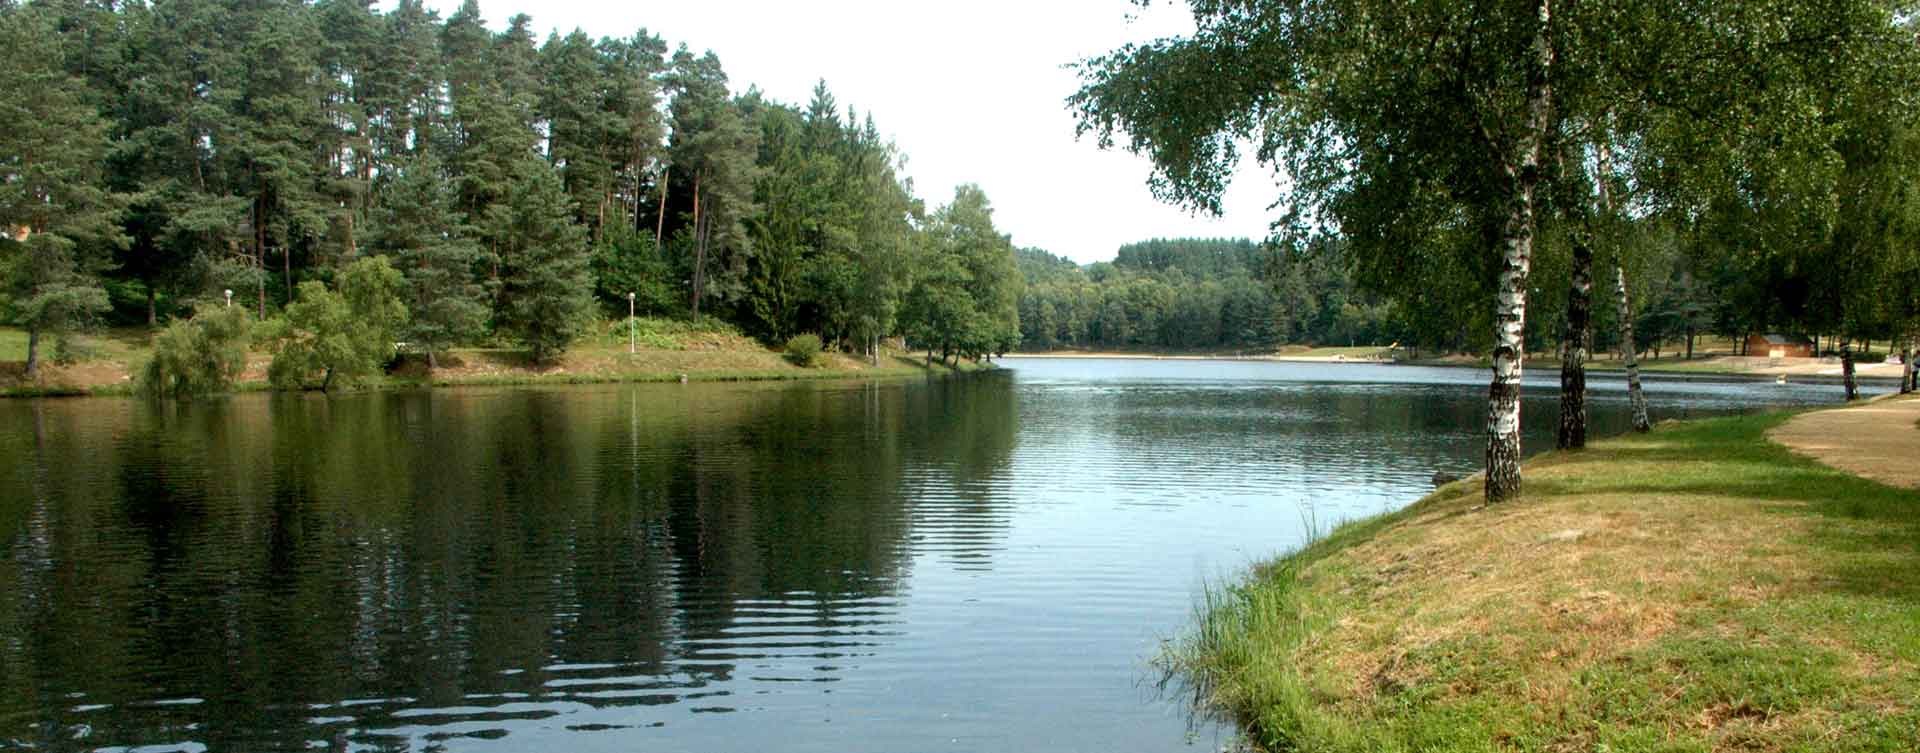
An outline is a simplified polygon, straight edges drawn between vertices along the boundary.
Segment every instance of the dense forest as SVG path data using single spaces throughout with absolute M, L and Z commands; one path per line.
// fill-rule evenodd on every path
M 1081 266 L 1038 249 L 1020 249 L 1017 257 L 1027 284 L 1019 308 L 1023 348 L 1037 350 L 1064 348 L 1212 350 L 1262 350 L 1286 343 L 1373 343 L 1392 336 L 1382 320 L 1382 308 L 1356 291 L 1338 259 L 1329 254 L 1280 256 L 1247 239 L 1156 239 L 1122 246 L 1113 261 Z
M 1486 352 L 1490 323 L 1475 320 L 1470 311 L 1428 311 L 1421 307 L 1427 300 L 1399 295 L 1356 276 L 1349 250 L 1339 240 L 1322 236 L 1292 248 L 1240 239 L 1156 239 L 1122 246 L 1113 261 L 1081 265 L 1039 249 L 1021 248 L 1016 254 L 1026 285 L 1018 306 L 1022 349 L 1041 351 L 1058 349 L 1236 351 L 1263 351 L 1286 345 L 1344 346 L 1397 344 L 1415 353 Z M 1748 274 L 1727 256 L 1699 253 L 1668 235 L 1644 243 L 1627 274 L 1634 288 L 1642 291 L 1642 304 L 1632 313 L 1639 349 L 1655 353 L 1688 351 L 1698 336 L 1712 334 L 1736 338 L 1772 327 L 1789 330 L 1812 325 L 1773 309 L 1777 301 L 1769 288 L 1743 283 Z M 1594 312 L 1596 349 L 1607 353 L 1620 347 L 1615 309 L 1602 307 Z M 1559 333 L 1538 323 L 1527 330 L 1528 349 L 1539 353 L 1557 346 Z M 1548 323 L 1564 312 L 1564 296 L 1545 296 L 1536 304 Z M 1565 260 L 1548 248 L 1539 260 L 1544 266 L 1564 265 Z M 1884 328 L 1862 330 L 1863 336 L 1888 337 Z
M 736 94 L 717 56 L 670 48 L 656 33 L 595 39 L 578 30 L 539 39 L 528 15 L 489 30 L 473 0 L 446 18 L 412 0 L 384 12 L 358 0 L 96 2 L 89 0 L 0 1 L 0 87 L 9 92 L 0 121 L 0 253 L 0 317 L 29 331 L 29 373 L 48 338 L 100 323 L 163 325 L 230 302 L 260 321 L 284 319 L 279 341 L 324 343 L 330 328 L 353 328 L 387 295 L 401 304 L 372 327 L 427 352 L 467 343 L 518 344 L 544 359 L 632 305 L 639 314 L 721 318 L 772 342 L 806 332 L 849 350 L 873 352 L 882 338 L 903 334 L 951 358 L 1007 351 L 1016 343 L 1018 284 L 1010 239 L 993 226 L 991 203 L 979 189 L 963 185 L 945 206 L 929 209 L 901 173 L 903 157 L 867 113 L 838 103 L 823 81 L 804 106 L 772 101 L 753 88 Z M 342 276 L 354 263 L 383 258 L 397 279 L 368 267 L 357 293 Z

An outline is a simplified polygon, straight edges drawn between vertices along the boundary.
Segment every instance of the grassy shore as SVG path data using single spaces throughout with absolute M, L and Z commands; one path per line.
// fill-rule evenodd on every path
M 1243 724 L 1255 744 L 1275 751 L 1911 751 L 1920 739 L 1920 493 L 1879 485 L 1796 456 L 1763 436 L 1786 417 L 1773 415 L 1662 425 L 1654 434 L 1601 441 L 1583 452 L 1546 454 L 1528 463 L 1524 500 L 1483 508 L 1477 480 L 1452 483 L 1401 512 L 1343 525 L 1316 542 L 1208 595 L 1193 631 L 1168 646 L 1164 664 L 1208 705 Z
M 531 364 L 523 351 L 509 348 L 462 348 L 438 355 L 439 369 L 428 369 L 423 357 L 408 355 L 385 375 L 351 387 L 358 389 L 692 381 L 748 381 L 925 376 L 992 367 L 963 362 L 954 367 L 927 362 L 923 355 L 884 350 L 878 364 L 846 354 L 823 353 L 815 366 L 803 368 L 788 361 L 780 351 L 770 349 L 723 326 L 697 326 L 666 320 L 642 320 L 634 354 L 628 352 L 628 333 L 616 325 L 575 345 L 556 364 Z M 134 392 L 134 375 L 152 354 L 146 329 L 115 330 L 81 338 L 69 363 L 54 363 L 50 347 L 43 352 L 43 372 L 39 380 L 24 380 L 25 335 L 17 329 L 0 328 L 0 397 L 128 395 Z M 266 371 L 272 355 L 256 351 L 235 389 L 241 391 L 267 390 Z

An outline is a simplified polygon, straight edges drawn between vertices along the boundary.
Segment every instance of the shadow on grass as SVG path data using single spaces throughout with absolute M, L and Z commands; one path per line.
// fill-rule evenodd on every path
M 1767 439 L 1765 433 L 1790 417 L 1784 414 L 1723 419 L 1675 425 L 1653 435 L 1615 440 L 1582 452 L 1544 457 L 1540 468 L 1566 472 L 1528 479 L 1527 493 L 1551 496 L 1608 495 L 1690 497 L 1692 502 L 1719 498 L 1733 505 L 1760 501 L 1759 509 L 1770 514 L 1805 516 L 1822 519 L 1799 543 L 1818 551 L 1809 563 L 1819 574 L 1818 583 L 1828 590 L 1902 600 L 1910 607 L 1920 605 L 1920 542 L 1920 491 L 1892 487 L 1819 464 Z M 1636 464 L 1645 467 L 1646 473 L 1632 472 Z

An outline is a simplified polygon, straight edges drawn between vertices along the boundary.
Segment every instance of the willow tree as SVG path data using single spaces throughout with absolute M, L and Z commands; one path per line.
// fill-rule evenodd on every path
M 1566 219 L 1542 188 L 1556 181 L 1581 180 L 1587 158 L 1558 159 L 1568 149 L 1581 156 L 1610 127 L 1626 132 L 1606 138 L 1634 144 L 1633 130 L 1690 116 L 1765 117 L 1765 77 L 1778 70 L 1808 71 L 1851 33 L 1885 28 L 1887 16 L 1870 0 L 1823 2 L 1817 13 L 1806 0 L 1727 4 L 1698 0 L 1597 3 L 1344 0 L 1190 0 L 1196 29 L 1193 35 L 1128 46 L 1081 64 L 1083 88 L 1068 101 L 1103 147 L 1124 133 L 1128 150 L 1150 156 L 1156 167 L 1148 185 L 1163 199 L 1214 213 L 1243 144 L 1252 142 L 1259 160 L 1287 173 L 1288 226 L 1338 232 L 1361 268 L 1395 266 L 1415 271 L 1393 277 L 1410 286 L 1467 284 L 1492 303 L 1492 376 L 1487 409 L 1486 496 L 1491 502 L 1511 498 L 1520 491 L 1520 385 L 1531 265 L 1540 223 Z M 1388 289 L 1389 296 L 1419 296 L 1418 290 Z

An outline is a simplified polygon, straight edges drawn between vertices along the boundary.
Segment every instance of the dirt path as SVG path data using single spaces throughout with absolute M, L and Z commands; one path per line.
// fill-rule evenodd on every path
M 1916 461 L 1920 461 L 1920 395 L 1885 399 L 1844 408 L 1805 413 L 1791 419 L 1768 434 L 1770 439 L 1826 465 L 1887 484 L 1907 488 L 1920 488 L 1920 473 L 1916 473 Z

